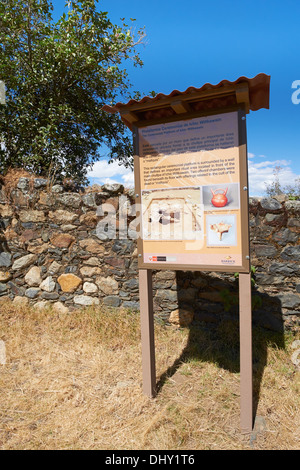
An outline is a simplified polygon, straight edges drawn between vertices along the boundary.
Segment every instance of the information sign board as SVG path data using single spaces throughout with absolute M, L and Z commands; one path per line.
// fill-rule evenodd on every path
M 152 125 L 145 127 L 139 127 L 136 131 L 135 183 L 140 205 L 140 236 L 138 241 L 139 261 L 139 268 L 162 269 L 177 269 L 249 272 L 248 198 L 247 158 L 245 116 L 243 110 Z

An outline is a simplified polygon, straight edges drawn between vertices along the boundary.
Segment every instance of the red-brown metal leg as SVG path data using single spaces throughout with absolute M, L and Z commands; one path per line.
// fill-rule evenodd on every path
M 141 323 L 142 362 L 143 380 L 143 392 L 150 397 L 154 397 L 156 394 L 156 380 L 155 357 L 154 327 L 153 308 L 152 276 L 152 270 L 140 269 L 139 274 L 140 307 Z
M 251 292 L 251 273 L 239 273 L 239 302 L 240 324 L 240 401 L 241 405 L 240 418 L 241 432 L 246 433 L 251 432 L 253 428 L 253 379 L 252 356 L 252 315 Z

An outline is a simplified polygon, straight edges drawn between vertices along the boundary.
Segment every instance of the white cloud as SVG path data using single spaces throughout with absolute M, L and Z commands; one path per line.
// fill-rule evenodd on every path
M 262 162 L 254 164 L 256 168 L 261 168 L 270 167 L 274 168 L 277 166 L 284 167 L 288 167 L 291 163 L 291 161 L 284 160 L 280 160 L 270 161 L 266 160 Z
M 100 160 L 94 164 L 92 168 L 88 173 L 88 178 L 94 182 L 92 183 L 104 184 L 121 183 L 125 185 L 126 187 L 130 187 L 134 185 L 134 181 L 133 172 L 130 168 L 125 168 L 125 165 L 120 165 L 115 161 L 109 164 L 107 160 Z
M 299 176 L 292 170 L 291 165 L 291 161 L 284 160 L 276 160 L 272 161 L 268 160 L 258 163 L 253 163 L 255 162 L 249 159 L 248 163 L 249 183 L 251 196 L 259 196 L 266 195 L 266 185 L 270 185 L 275 179 L 274 174 L 275 167 L 282 167 L 278 175 L 279 181 L 282 187 L 293 184 L 294 180 Z
M 126 187 L 130 187 L 134 186 L 134 175 L 133 171 L 130 170 L 130 174 L 129 172 L 126 174 L 122 175 L 122 177 L 124 184 Z
M 294 180 L 299 176 L 292 170 L 290 161 L 284 159 L 271 161 L 267 159 L 256 164 L 254 160 L 256 156 L 252 153 L 248 153 L 248 163 L 250 195 L 253 196 L 259 196 L 266 195 L 266 184 L 269 185 L 274 181 L 274 174 L 273 172 L 276 166 L 280 166 L 282 168 L 279 174 L 279 180 L 282 187 L 293 184 Z M 107 160 L 100 160 L 94 164 L 93 168 L 89 171 L 88 176 L 92 183 L 104 184 L 121 183 L 126 187 L 134 187 L 134 174 L 132 170 L 127 168 L 123 165 L 119 165 L 118 162 L 115 162 L 108 164 Z M 260 155 L 261 159 L 264 156 Z
M 102 178 L 98 180 L 100 181 L 99 182 L 102 184 L 113 184 L 118 183 L 120 182 L 115 179 L 109 178 Z
M 90 171 L 89 170 L 88 176 L 93 178 L 97 178 L 114 177 L 117 175 L 123 175 L 128 173 L 128 169 L 126 169 L 124 165 L 120 165 L 115 161 L 109 164 L 107 160 L 100 160 L 95 163 Z

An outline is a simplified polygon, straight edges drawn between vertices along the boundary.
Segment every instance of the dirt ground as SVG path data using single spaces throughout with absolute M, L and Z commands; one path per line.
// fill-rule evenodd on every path
M 284 345 L 265 331 L 255 331 L 254 363 L 255 367 L 255 394 L 258 403 L 257 412 L 259 426 L 252 435 L 241 435 L 239 428 L 239 391 L 238 330 L 236 325 L 224 323 L 211 332 L 201 325 L 188 329 L 178 329 L 157 324 L 155 333 L 156 341 L 158 394 L 156 399 L 148 399 L 142 392 L 139 314 L 121 311 L 104 311 L 100 307 L 62 316 L 50 311 L 40 312 L 32 310 L 24 311 L 10 304 L 0 304 L 0 339 L 2 346 L 0 368 L 0 448 L 4 450 L 31 449 L 135 450 L 150 449 L 154 450 L 275 449 L 282 450 L 300 449 L 300 370 L 291 360 L 294 337 L 286 336 Z

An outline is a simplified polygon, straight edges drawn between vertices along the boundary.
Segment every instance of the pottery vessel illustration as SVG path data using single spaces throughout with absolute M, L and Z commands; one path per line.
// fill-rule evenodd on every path
M 215 189 L 214 192 L 211 188 L 211 191 L 213 196 L 211 200 L 212 204 L 216 207 L 225 207 L 228 202 L 228 198 L 227 200 L 226 194 L 228 190 L 228 188 L 224 189 Z M 222 191 L 218 193 L 217 192 L 217 191 Z

